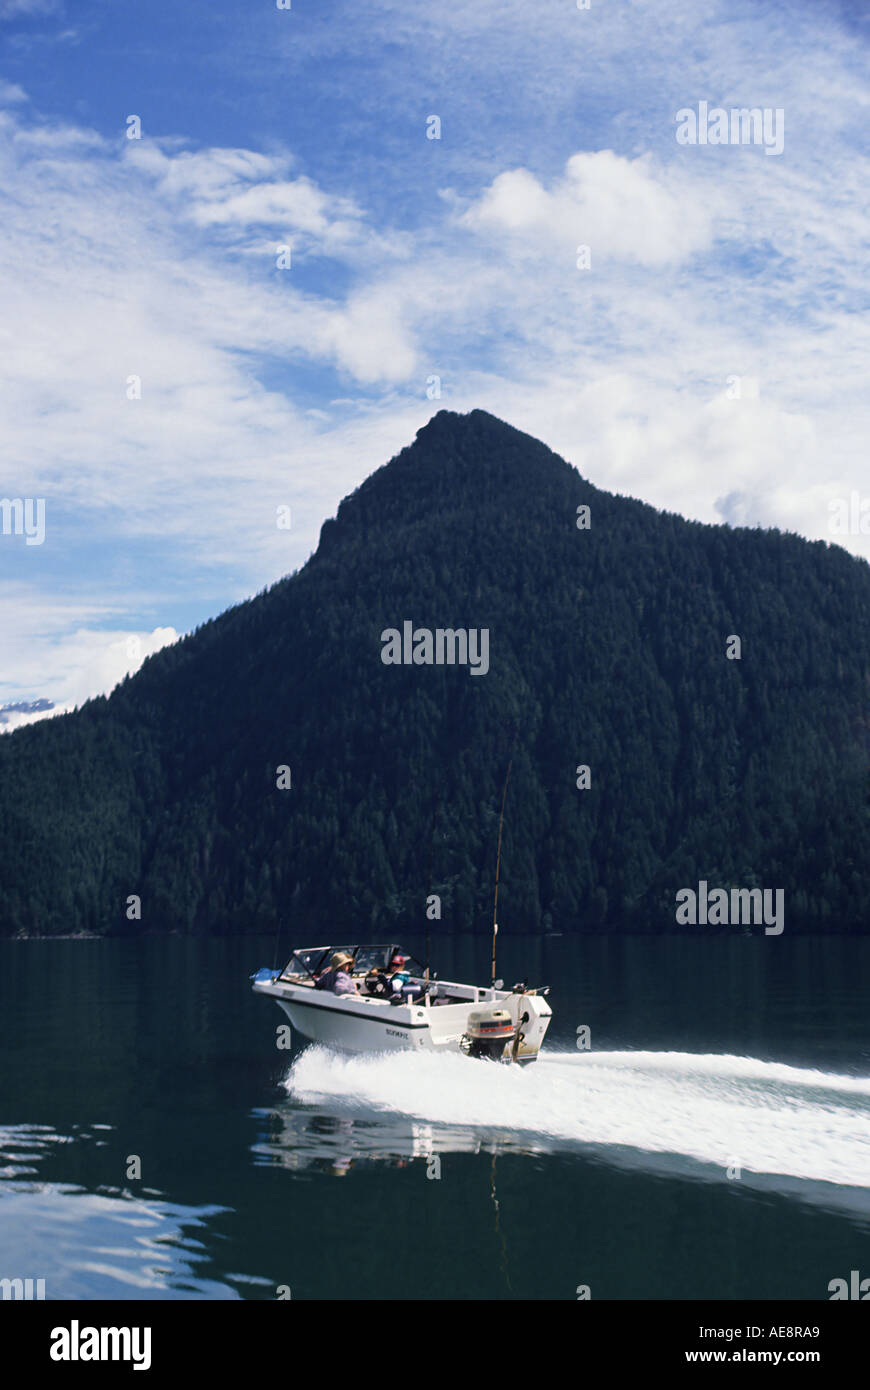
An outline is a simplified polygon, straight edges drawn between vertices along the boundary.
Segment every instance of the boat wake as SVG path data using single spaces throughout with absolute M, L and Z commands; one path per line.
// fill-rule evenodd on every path
M 704 1177 L 741 1177 L 778 1190 L 800 1189 L 807 1181 L 865 1190 L 842 1204 L 870 1209 L 870 1078 L 844 1076 L 737 1056 L 655 1052 L 544 1053 L 531 1068 L 510 1067 L 448 1055 L 398 1053 L 347 1056 L 313 1046 L 298 1056 L 283 1084 L 296 1105 L 319 1107 L 338 1119 L 382 1120 L 393 1136 L 403 1128 L 417 1135 L 424 1124 L 431 1152 L 483 1148 L 548 1154 L 580 1146 L 598 1160 Z

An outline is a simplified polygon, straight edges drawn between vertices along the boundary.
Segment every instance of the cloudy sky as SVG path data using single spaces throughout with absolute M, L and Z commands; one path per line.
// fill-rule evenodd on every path
M 44 697 L 66 706 L 107 688 L 156 648 L 304 562 L 341 497 L 407 443 L 437 408 L 484 408 L 542 439 L 595 483 L 704 521 L 784 527 L 870 556 L 870 526 L 832 533 L 833 505 L 870 499 L 868 362 L 870 26 L 864 0 L 703 0 L 508 0 L 294 0 L 288 10 L 269 0 L 0 0 L 0 498 L 45 499 L 45 541 L 0 533 L 0 703 Z M 677 113 L 701 104 L 781 112 L 782 153 L 754 144 L 680 144 Z

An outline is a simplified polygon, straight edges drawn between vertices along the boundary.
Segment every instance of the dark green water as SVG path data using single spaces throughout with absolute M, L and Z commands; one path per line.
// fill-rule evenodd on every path
M 248 974 L 272 960 L 274 942 L 254 939 L 0 942 L 0 1277 L 44 1278 L 47 1298 L 274 1298 L 282 1285 L 297 1299 L 575 1298 L 578 1285 L 589 1285 L 593 1299 L 828 1298 L 828 1282 L 857 1269 L 870 1278 L 870 940 L 644 939 L 502 939 L 499 973 L 551 984 L 554 1018 L 542 1062 L 522 1071 L 456 1057 L 340 1058 L 309 1049 L 289 1054 L 276 1049 L 277 1007 L 250 993 Z M 464 939 L 439 946 L 434 963 L 444 977 L 486 979 L 488 942 Z M 592 1051 L 577 1051 L 576 1029 L 591 1027 Z M 126 1176 L 131 1155 L 141 1159 L 141 1179 Z

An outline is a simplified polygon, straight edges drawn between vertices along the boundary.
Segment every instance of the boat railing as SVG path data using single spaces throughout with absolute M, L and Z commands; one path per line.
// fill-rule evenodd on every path
M 342 948 L 329 946 L 300 948 L 293 953 L 277 977 L 279 981 L 291 983 L 295 980 L 314 983 L 317 977 L 327 966 L 332 954 L 337 950 L 344 949 L 354 960 L 355 965 L 358 953 L 364 952 L 366 957 L 370 951 L 387 954 L 398 948 L 391 947 L 367 947 L 353 946 Z M 496 989 L 492 986 L 475 986 L 462 982 L 431 978 L 427 982 L 424 973 L 410 975 L 414 981 L 428 984 L 434 997 L 448 994 L 458 996 L 456 1002 L 467 1001 L 472 1003 L 491 1002 L 504 996 L 505 991 Z M 428 988 L 425 999 L 429 1000 Z

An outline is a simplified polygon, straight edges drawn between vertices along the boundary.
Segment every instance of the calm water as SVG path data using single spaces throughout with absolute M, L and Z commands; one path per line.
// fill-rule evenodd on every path
M 584 1283 L 595 1298 L 828 1298 L 827 1283 L 856 1269 L 870 1277 L 870 941 L 502 939 L 499 973 L 551 985 L 554 1016 L 543 1060 L 525 1071 L 454 1057 L 341 1058 L 315 1049 L 277 1051 L 278 1008 L 250 991 L 247 975 L 273 958 L 273 940 L 193 941 L 153 938 L 141 941 L 0 942 L 0 1277 L 45 1278 L 47 1298 L 273 1299 L 282 1284 L 297 1298 L 573 1298 Z M 463 938 L 438 946 L 434 963 L 443 977 L 486 979 L 488 942 Z M 592 1051 L 577 1051 L 575 1034 L 581 1023 L 592 1028 Z M 127 1176 L 133 1155 L 141 1159 L 141 1179 Z

